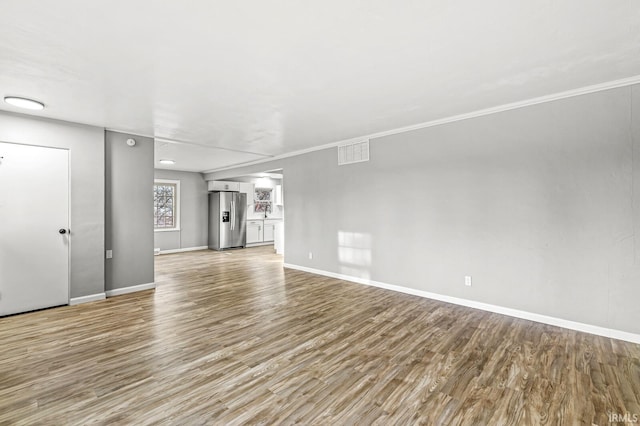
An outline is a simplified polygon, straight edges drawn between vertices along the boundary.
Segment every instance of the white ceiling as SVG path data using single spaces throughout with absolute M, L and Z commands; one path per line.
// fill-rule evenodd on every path
M 204 171 L 351 138 L 640 74 L 640 3 L 636 0 L 586 0 L 388 1 L 323 0 L 318 2 L 246 0 L 241 2 L 201 0 L 184 2 L 80 0 L 3 0 L 0 16 L 0 94 L 32 97 L 48 104 L 45 110 L 34 114 L 166 139 L 156 147 L 156 154 L 175 157 L 175 169 Z M 0 109 L 17 111 L 4 102 Z

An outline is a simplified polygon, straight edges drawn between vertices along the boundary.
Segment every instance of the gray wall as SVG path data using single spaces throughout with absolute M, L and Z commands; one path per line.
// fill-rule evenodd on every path
M 634 333 L 640 332 L 640 115 L 640 86 L 605 91 L 376 139 L 371 142 L 371 162 L 338 167 L 334 148 L 282 160 L 286 177 L 285 197 L 287 206 L 285 262 L 368 279 Z M 464 275 L 473 275 L 473 287 L 464 287 Z M 314 253 L 313 261 L 307 258 L 310 251 Z
M 105 212 L 106 224 L 105 241 L 106 249 L 113 249 L 113 258 L 106 261 L 105 268 L 105 290 L 111 290 L 154 282 L 153 239 L 153 220 L 154 140 L 149 138 L 107 131 L 105 135 L 106 169 L 106 204 Z M 127 138 L 134 138 L 137 142 L 134 147 L 129 147 L 126 143 Z
M 104 293 L 104 234 L 105 230 L 104 211 L 104 176 L 105 172 L 104 159 L 104 130 L 100 128 L 47 119 L 41 119 L 12 113 L 0 112 L 0 141 L 52 147 L 66 148 L 70 150 L 70 184 L 71 188 L 70 209 L 70 227 L 72 234 L 70 250 L 70 292 L 72 298 L 95 294 Z
M 640 89 L 640 85 L 635 85 L 632 90 L 632 135 L 634 143 L 633 148 L 633 193 L 634 231 L 633 233 L 634 237 L 635 265 L 640 265 L 640 174 Z M 636 280 L 637 284 L 640 280 Z
M 156 179 L 171 179 L 180 181 L 180 231 L 158 231 L 154 233 L 154 247 L 163 250 L 208 246 L 208 197 L 207 184 L 200 173 L 174 171 L 170 170 L 155 169 L 154 174 Z

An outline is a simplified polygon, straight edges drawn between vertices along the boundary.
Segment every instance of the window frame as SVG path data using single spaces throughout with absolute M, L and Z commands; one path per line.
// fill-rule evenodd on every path
M 154 179 L 154 197 L 155 195 L 155 186 L 165 184 L 170 184 L 175 185 L 174 208 L 174 226 L 169 228 L 168 227 L 162 228 L 156 228 L 154 219 L 154 232 L 173 232 L 181 230 L 180 221 L 180 180 L 166 179 Z M 154 210 L 155 208 L 155 200 L 154 202 Z

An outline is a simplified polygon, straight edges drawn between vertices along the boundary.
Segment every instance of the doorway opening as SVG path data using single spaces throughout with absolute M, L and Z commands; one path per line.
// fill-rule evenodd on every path
M 235 182 L 239 183 L 240 192 L 246 194 L 246 247 L 265 246 L 272 246 L 276 254 L 284 255 L 285 204 L 284 199 L 284 176 L 283 169 L 273 169 L 260 172 L 242 175 L 223 179 L 223 181 Z

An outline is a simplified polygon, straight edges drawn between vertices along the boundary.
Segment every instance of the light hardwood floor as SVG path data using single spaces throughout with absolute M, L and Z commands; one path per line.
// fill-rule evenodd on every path
M 640 345 L 604 338 L 282 268 L 282 259 L 266 247 L 224 252 L 202 251 L 156 257 L 156 289 L 77 306 L 57 308 L 0 319 L 0 424 L 342 424 L 508 425 L 513 424 L 609 424 L 608 414 L 640 414 Z

